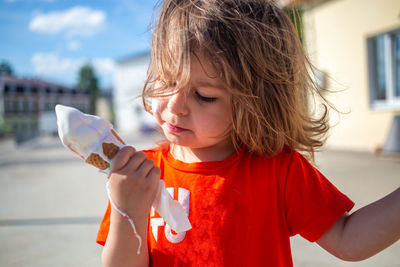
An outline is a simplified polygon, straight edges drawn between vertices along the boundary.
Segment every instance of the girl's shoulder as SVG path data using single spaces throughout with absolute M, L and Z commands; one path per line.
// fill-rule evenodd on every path
M 244 158 L 244 160 L 237 162 L 240 164 L 249 165 L 253 168 L 260 169 L 264 169 L 277 168 L 283 171 L 291 169 L 315 169 L 314 163 L 313 163 L 304 155 L 300 152 L 296 150 L 291 149 L 285 146 L 281 151 L 273 155 L 267 154 L 254 154 L 246 151 Z
M 245 154 L 253 159 L 258 159 L 264 161 L 288 160 L 289 161 L 301 159 L 305 158 L 305 156 L 296 150 L 291 149 L 287 146 L 286 147 L 285 145 L 281 151 L 277 153 L 272 155 L 267 153 L 261 154 L 257 154 L 246 151 Z

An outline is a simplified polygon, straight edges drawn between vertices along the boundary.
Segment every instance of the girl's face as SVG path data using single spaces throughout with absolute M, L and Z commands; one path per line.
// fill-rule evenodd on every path
M 173 144 L 189 148 L 193 150 L 200 149 L 231 149 L 233 146 L 230 140 L 231 114 L 230 94 L 227 89 L 224 89 L 223 83 L 210 63 L 200 57 L 193 56 L 191 63 L 191 77 L 188 85 L 183 88 L 179 88 L 179 83 L 175 88 L 171 88 L 171 91 L 179 89 L 176 93 L 170 96 L 154 98 L 153 105 L 153 113 L 157 121 L 161 127 L 167 139 Z

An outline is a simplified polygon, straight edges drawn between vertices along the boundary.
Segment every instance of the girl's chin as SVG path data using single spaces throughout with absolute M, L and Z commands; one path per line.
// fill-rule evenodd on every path
M 181 136 L 176 135 L 168 132 L 164 132 L 164 134 L 166 138 L 169 142 L 170 144 L 181 145 L 179 146 L 184 146 L 188 145 L 188 143 L 186 139 Z

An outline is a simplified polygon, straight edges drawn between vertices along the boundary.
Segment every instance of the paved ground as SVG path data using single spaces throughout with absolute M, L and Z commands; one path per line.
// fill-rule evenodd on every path
M 81 160 L 62 147 L 57 138 L 45 137 L 17 148 L 12 142 L 0 142 L 0 266 L 18 267 L 23 266 L 101 266 L 100 260 L 101 248 L 94 242 L 98 227 L 106 205 L 105 176 L 89 165 L 82 164 Z M 383 196 L 400 186 L 400 158 L 384 158 L 365 153 L 326 151 L 317 155 L 317 161 L 321 169 L 337 187 L 350 196 L 357 204 L 356 208 L 364 205 Z M 361 266 L 365 267 L 388 266 L 400 266 L 400 242 L 368 260 L 357 263 L 346 263 L 336 259 L 314 244 L 311 244 L 299 237 L 294 237 L 293 242 L 294 265 L 311 267 L 330 266 Z M 135 140 L 125 140 L 139 148 L 150 147 L 156 137 L 148 136 Z

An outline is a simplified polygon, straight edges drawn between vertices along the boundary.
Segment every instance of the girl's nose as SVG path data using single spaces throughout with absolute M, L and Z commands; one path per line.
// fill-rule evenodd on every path
M 187 99 L 185 98 L 187 97 L 186 93 L 181 90 L 180 90 L 174 94 L 169 98 L 167 107 L 169 111 L 173 114 L 178 115 L 187 115 L 188 113 Z

